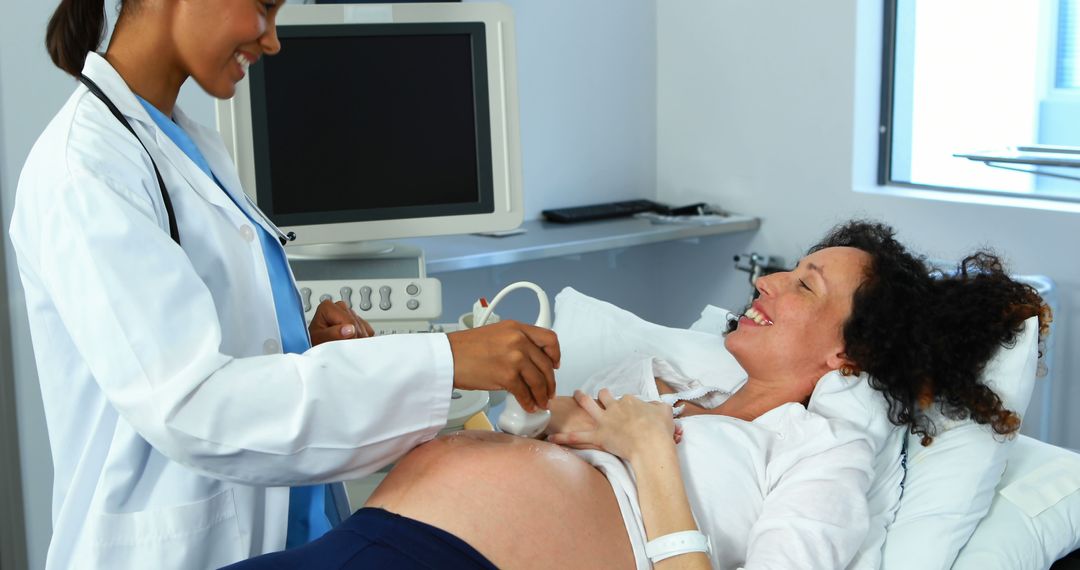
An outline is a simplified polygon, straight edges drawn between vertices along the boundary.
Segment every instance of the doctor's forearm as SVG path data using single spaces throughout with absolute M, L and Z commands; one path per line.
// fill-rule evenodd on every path
M 429 339 L 426 351 L 402 338 L 387 337 L 319 345 L 303 355 L 275 355 L 231 360 L 191 390 L 171 395 L 162 406 L 162 431 L 149 426 L 154 445 L 175 460 L 219 478 L 245 483 L 271 486 L 314 483 L 363 476 L 397 459 L 410 449 L 431 438 L 444 426 L 450 403 L 451 367 L 444 343 Z M 387 369 L 396 364 L 371 357 L 376 353 L 401 352 L 407 344 L 414 358 L 396 365 L 398 382 L 380 382 L 394 375 Z

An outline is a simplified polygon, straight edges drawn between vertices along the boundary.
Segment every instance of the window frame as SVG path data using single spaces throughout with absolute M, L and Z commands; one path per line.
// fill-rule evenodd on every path
M 878 155 L 876 182 L 879 187 L 899 187 L 962 194 L 1008 198 L 1019 198 L 1050 202 L 1080 203 L 1080 182 L 1077 182 L 1077 196 L 1065 196 L 1058 194 L 1013 192 L 900 181 L 892 179 L 895 106 L 898 21 L 899 0 L 883 0 L 882 25 L 882 42 L 880 106 L 878 125 Z M 1050 41 L 1054 54 L 1048 58 L 1049 76 L 1045 86 L 1044 99 L 1053 100 L 1080 101 L 1080 87 L 1064 88 L 1057 86 L 1058 30 L 1058 12 L 1062 0 L 1053 1 L 1054 9 L 1052 16 L 1055 23 L 1052 27 L 1054 36 Z M 1080 0 L 1076 5 L 1080 10 Z
M 883 0 L 882 67 L 880 106 L 880 115 L 878 127 L 879 134 L 877 184 L 883 186 L 894 184 L 891 180 L 892 154 L 893 98 L 895 83 L 896 32 L 896 16 L 898 0 Z

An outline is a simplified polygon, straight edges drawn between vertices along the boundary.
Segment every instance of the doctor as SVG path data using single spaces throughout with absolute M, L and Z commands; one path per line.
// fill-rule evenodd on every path
M 104 0 L 63 0 L 49 24 L 46 43 L 55 64 L 82 82 L 38 140 L 21 174 L 10 232 L 25 293 L 55 467 L 52 540 L 47 565 L 51 568 L 212 568 L 310 540 L 329 528 L 325 483 L 367 475 L 434 435 L 446 422 L 452 389 L 509 389 L 527 410 L 548 405 L 560 352 L 553 332 L 513 322 L 457 333 L 370 338 L 371 328 L 345 307 L 323 302 L 307 331 L 277 230 L 244 198 L 235 169 L 216 133 L 190 121 L 174 104 L 181 86 L 190 77 L 214 97 L 230 97 L 251 63 L 280 49 L 273 22 L 283 0 L 126 0 L 106 54 L 95 54 L 104 32 Z

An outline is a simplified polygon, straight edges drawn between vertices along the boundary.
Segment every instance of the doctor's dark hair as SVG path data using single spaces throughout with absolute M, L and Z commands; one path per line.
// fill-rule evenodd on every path
M 838 246 L 854 247 L 871 255 L 865 279 L 853 296 L 852 313 L 842 328 L 846 354 L 858 370 L 869 374 L 871 386 L 883 393 L 888 403 L 890 421 L 920 436 L 923 446 L 931 444 L 937 428 L 921 411 L 937 404 L 946 418 L 967 419 L 990 426 L 998 435 L 1011 435 L 1020 428 L 1020 416 L 1004 407 L 1000 397 L 980 381 L 983 370 L 999 348 L 1013 346 L 1028 317 L 1039 316 L 1040 339 L 1045 339 L 1052 316 L 1048 307 L 1032 287 L 1009 278 L 999 257 L 988 251 L 978 251 L 964 258 L 953 272 L 936 271 L 896 240 L 893 228 L 877 222 L 857 220 L 833 228 L 810 252 Z
M 81 73 L 87 54 L 97 49 L 105 36 L 106 28 L 105 0 L 62 0 L 48 23 L 46 34 L 46 47 L 53 62 L 59 68 L 76 77 Z

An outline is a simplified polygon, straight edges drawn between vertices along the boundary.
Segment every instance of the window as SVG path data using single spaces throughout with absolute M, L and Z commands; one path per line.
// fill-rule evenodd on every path
M 1054 176 L 1080 177 L 1080 169 L 1003 164 L 1026 172 L 997 168 L 953 155 L 1036 145 L 1080 148 L 1080 38 L 1080 0 L 886 0 L 879 183 L 948 189 L 957 191 L 1031 196 L 1080 201 L 1080 180 L 1062 179 Z
M 1080 89 L 1080 58 L 1077 53 L 1080 31 L 1080 0 L 1060 0 L 1057 31 L 1057 48 L 1055 72 L 1056 78 L 1055 87 L 1062 89 Z

